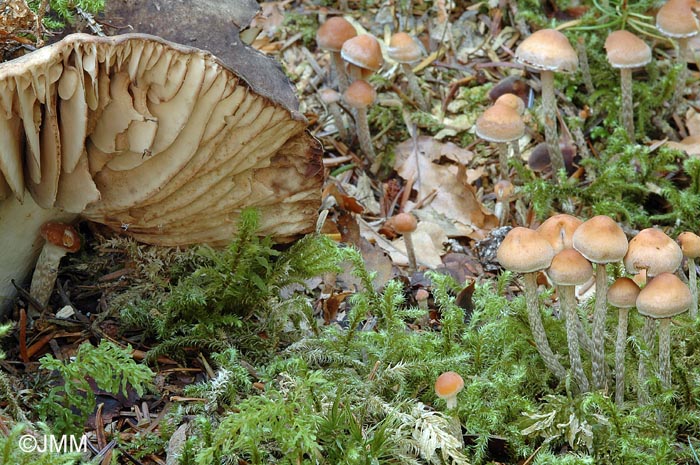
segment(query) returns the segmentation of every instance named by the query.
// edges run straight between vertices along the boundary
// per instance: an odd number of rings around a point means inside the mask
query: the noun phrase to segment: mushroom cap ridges
[[[457,372],[449,371],[441,374],[437,379],[435,383],[435,391],[437,396],[443,399],[457,395],[464,387],[464,382],[462,377]]]
[[[391,35],[390,43],[387,51],[390,58],[400,63],[411,63],[417,61],[421,58],[422,52],[421,48],[414,38],[409,34],[405,32],[398,32]]]
[[[692,302],[692,298],[690,290],[686,284],[673,274],[664,272],[653,278],[641,291],[637,297],[636,302],[636,306],[639,313],[650,318],[670,318],[688,310]]]
[[[692,9],[695,2],[692,0],[670,0],[658,10],[656,17],[656,28],[665,36],[675,38],[682,38],[694,36],[698,33],[698,22]]]
[[[593,269],[591,263],[577,251],[573,249],[564,249],[555,255],[547,272],[550,279],[555,285],[566,286],[574,286],[582,284],[588,281],[593,275]]]
[[[380,45],[375,37],[369,34],[361,34],[346,41],[343,45],[341,51],[341,57],[347,62],[361,68],[376,71],[383,65],[383,59]]]
[[[584,222],[580,219],[568,214],[556,214],[544,221],[536,230],[549,241],[556,253],[568,248],[573,248],[573,235],[576,229]]]
[[[506,235],[497,252],[497,258],[499,262],[505,269],[516,272],[523,273],[538,271],[543,270],[549,267],[555,254],[553,249],[549,242],[536,231],[522,227],[515,227]]]
[[[578,57],[565,35],[555,29],[541,29],[532,34],[520,43],[515,52],[515,56],[518,61],[530,67],[541,70],[560,72],[572,72],[576,70],[578,66]]]
[[[344,100],[352,107],[361,109],[372,105],[376,99],[377,95],[376,91],[370,84],[363,80],[356,80],[347,88],[343,95]]]
[[[643,66],[649,63],[652,57],[650,47],[640,38],[628,31],[624,30],[619,30],[611,33],[604,42],[608,60],[612,67],[617,68],[634,68]]]
[[[13,150],[14,165],[26,167],[24,177],[15,179],[10,187],[29,191],[37,204],[46,209],[59,207],[149,243],[174,246],[205,242],[217,245],[227,244],[235,236],[238,215],[243,208],[254,205],[264,214],[273,209],[276,225],[264,224],[264,234],[285,241],[314,229],[323,178],[320,146],[305,130],[307,121],[275,84],[262,94],[210,53],[140,33],[109,37],[75,34],[23,57],[0,65],[0,88],[13,95],[12,106],[0,98],[0,112],[26,150]],[[272,66],[267,81],[287,80],[281,70]],[[64,141],[77,141],[71,151]]]
[[[624,258],[624,263],[625,267],[629,273],[634,274],[638,273],[641,269],[645,269],[648,277],[653,277],[665,272],[673,273],[680,266],[683,256],[680,246],[662,231],[655,228],[648,228],[639,232],[629,243],[629,248]]]
[[[604,215],[598,215],[582,223],[575,231],[573,235],[573,247],[591,262],[604,264],[619,261],[624,257],[628,247],[628,242],[625,234],[621,227],[609,217]]]
[[[641,290],[639,286],[631,279],[627,277],[620,277],[608,288],[607,295],[607,301],[613,306],[619,308],[631,308],[635,306],[637,297]]]
[[[513,107],[503,104],[496,104],[486,109],[483,114],[478,117],[476,124],[476,135],[483,139],[492,142],[509,142],[520,138],[524,135],[525,126],[521,116]]]
[[[700,257],[700,236],[694,233],[690,232],[684,232],[679,235],[678,239],[683,255],[690,258],[696,258]]]
[[[339,16],[329,18],[326,22],[321,25],[317,31],[316,38],[317,45],[322,49],[335,52],[339,52],[346,41],[358,35],[357,32],[350,22]]]

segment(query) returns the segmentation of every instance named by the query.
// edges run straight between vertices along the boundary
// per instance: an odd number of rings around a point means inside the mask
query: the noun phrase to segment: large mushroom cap
[[[643,66],[647,64],[651,61],[651,49],[645,42],[635,35],[628,31],[624,30],[619,30],[611,33],[604,42],[608,60],[612,67],[617,68],[634,68]]]
[[[694,233],[690,232],[684,232],[679,235],[678,239],[683,255],[689,258],[693,258],[694,259],[700,257],[700,236]]]
[[[652,279],[641,291],[637,297],[636,302],[636,307],[640,314],[652,318],[670,318],[684,312],[689,309],[692,301],[690,290],[678,277],[671,273],[661,273]]]
[[[22,198],[26,188],[41,208],[60,208],[132,235],[140,241],[163,245],[184,245],[204,242],[216,245],[228,243],[235,233],[237,216],[243,207],[254,206],[261,210],[261,232],[281,240],[313,230],[316,211],[319,205],[322,176],[319,144],[305,132],[306,120],[297,110],[284,104],[286,97],[262,96],[210,53],[143,34],[103,37],[75,34],[23,57],[0,65],[0,130],[3,140],[19,141],[0,145],[0,171],[17,198]]]
[[[532,34],[520,43],[515,52],[515,56],[518,61],[532,68],[543,70],[559,72],[572,72],[576,70],[578,66],[578,56],[566,37],[559,31],[552,29],[541,29]]]
[[[524,135],[525,126],[522,118],[516,109],[509,105],[496,103],[485,111],[477,120],[476,125],[476,134],[483,139],[492,142],[509,142],[518,139]]]
[[[680,246],[662,231],[655,228],[648,228],[639,232],[629,243],[629,248],[624,258],[624,264],[628,272],[632,274],[638,274],[642,269],[646,270],[647,277],[653,277],[665,272],[673,273],[680,266],[683,256]]]
[[[555,285],[566,286],[573,286],[580,285],[588,281],[593,275],[593,269],[591,263],[587,260],[577,251],[573,249],[563,249],[555,255],[547,272],[550,279]]]
[[[411,35],[405,32],[397,32],[392,35],[388,49],[388,54],[390,58],[400,63],[412,63],[419,60],[422,54],[422,51],[419,45]]]
[[[378,70],[383,65],[383,59],[380,45],[376,38],[369,34],[361,34],[346,41],[341,48],[341,55],[344,60],[349,63],[363,69],[374,71]]]
[[[640,292],[639,286],[631,279],[627,277],[620,277],[608,288],[607,295],[607,302],[613,306],[619,308],[631,308],[635,306],[637,297]]]
[[[344,42],[357,35],[356,31],[352,24],[342,17],[331,17],[317,29],[316,40],[319,48],[339,53]]]
[[[698,34],[698,22],[692,9],[695,0],[669,0],[658,10],[656,18],[656,27],[664,36],[675,38],[681,38],[690,37]]]
[[[509,231],[499,248],[497,252],[497,258],[499,262],[505,269],[516,272],[524,273],[542,270],[547,268],[551,263],[554,256],[554,251],[549,242],[536,231],[522,227],[517,227]]]
[[[577,228],[573,234],[573,247],[591,262],[604,264],[618,261],[622,259],[627,251],[628,245],[627,238],[620,226],[609,217],[604,215],[598,215],[584,222]]]

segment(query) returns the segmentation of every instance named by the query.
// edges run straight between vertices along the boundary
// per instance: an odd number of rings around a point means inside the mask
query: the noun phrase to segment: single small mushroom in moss
[[[528,320],[535,345],[547,368],[558,378],[562,381],[566,376],[566,371],[553,352],[549,344],[540,313],[537,289],[537,272],[549,267],[554,256],[554,251],[548,241],[535,231],[524,227],[517,227],[510,230],[497,250],[497,258],[499,262],[505,269],[523,274],[524,282],[524,290]]]
[[[596,298],[592,324],[591,337],[593,346],[591,354],[593,375],[593,382],[595,389],[605,389],[606,385],[605,352],[604,344],[605,340],[605,323],[607,311],[607,295],[608,282],[606,264],[617,262],[623,259],[628,247],[628,241],[622,228],[609,217],[602,215],[598,215],[582,223],[575,231],[573,235],[573,247],[587,259],[596,265]]]
[[[355,80],[348,88],[343,95],[344,100],[349,106],[355,110],[356,124],[356,130],[360,146],[371,163],[376,157],[370,134],[369,125],[367,117],[367,108],[373,104],[377,96],[375,89],[366,81],[362,80]]]
[[[340,91],[343,92],[349,86],[349,81],[340,52],[344,43],[353,37],[357,36],[357,32],[350,22],[339,16],[332,17],[322,24],[317,31],[316,38],[317,44],[320,49],[331,52],[333,67],[336,71]]]
[[[420,60],[422,53],[422,49],[416,40],[409,34],[405,32],[397,32],[392,35],[388,49],[388,57],[400,64],[403,72],[407,79],[409,89],[420,109],[426,112],[430,110],[427,102],[420,87],[417,77],[413,71],[412,64]]]
[[[574,72],[578,66],[578,56],[566,37],[559,31],[552,29],[542,29],[527,37],[517,48],[515,52],[515,59],[523,64],[540,72],[542,91],[542,103],[544,120],[545,136],[548,147],[554,173],[554,183],[558,182],[558,175],[565,167],[559,144],[559,139],[557,131],[557,117],[556,100],[554,90],[554,72]]]
[[[621,122],[626,131],[631,142],[635,141],[634,124],[634,118],[632,86],[632,70],[646,65],[651,61],[651,49],[644,41],[628,31],[620,30],[611,33],[606,39],[605,46],[608,61],[613,68],[620,69],[621,77],[621,90],[622,102],[620,110]]]
[[[636,301],[636,306],[639,313],[647,317],[659,320],[659,372],[664,388],[671,389],[670,344],[670,328],[671,318],[688,310],[691,304],[692,298],[688,286],[672,273],[661,273],[653,278],[640,292]]]
[[[524,134],[525,126],[522,118],[518,111],[508,104],[502,103],[497,103],[485,110],[483,114],[477,119],[475,128],[477,136],[485,140],[496,144],[499,156],[500,179],[508,179],[508,144],[519,139]]]
[[[690,316],[693,320],[697,317],[698,307],[697,273],[695,260],[700,256],[700,237],[694,233],[690,232],[684,232],[679,235],[678,239],[683,255],[687,258],[688,272],[688,282],[692,297],[692,303],[690,309]]]
[[[496,203],[494,209],[494,214],[499,220],[499,225],[504,226],[508,219],[510,207],[510,201],[515,190],[514,185],[509,181],[501,178],[494,186],[494,191],[496,198]]]
[[[575,286],[583,284],[593,276],[593,269],[591,263],[583,257],[580,253],[573,249],[564,249],[555,255],[547,272],[550,279],[557,287],[561,309],[565,316],[567,339],[571,369],[575,380],[581,392],[589,392],[589,382],[583,368],[579,345],[579,338],[577,328],[579,319],[575,294]]]
[[[32,278],[30,289],[30,294],[43,308],[47,305],[55,284],[61,259],[68,253],[72,253],[77,252],[80,248],[81,243],[80,238],[77,232],[72,226],[60,223],[48,222],[41,226],[41,235],[46,241],[39,256]]]
[[[404,239],[409,266],[409,271],[415,271],[417,268],[417,264],[414,245],[412,239],[412,233],[417,229],[417,222],[416,218],[413,214],[404,212],[396,215],[391,219],[391,224],[393,228],[397,233],[402,234]]]
[[[640,291],[639,287],[632,279],[625,277],[620,277],[609,288],[607,294],[607,300],[609,304],[618,309],[618,323],[615,348],[615,379],[616,383],[615,392],[615,401],[619,408],[624,403],[625,380],[625,355],[627,338],[629,315],[629,309],[635,307],[637,297]]]
[[[462,377],[457,372],[449,371],[441,374],[437,379],[434,386],[436,395],[440,398],[446,401],[448,411],[457,408],[457,395],[464,389],[464,382]]]

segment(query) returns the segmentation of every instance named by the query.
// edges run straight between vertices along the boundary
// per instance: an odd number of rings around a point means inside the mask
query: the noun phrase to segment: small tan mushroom
[[[35,268],[31,283],[30,294],[42,307],[46,306],[48,302],[58,274],[58,267],[61,259],[68,253],[72,253],[76,252],[80,249],[81,243],[80,238],[76,230],[71,226],[66,224],[49,222],[44,224],[41,228],[41,236],[46,241],[43,247]]]

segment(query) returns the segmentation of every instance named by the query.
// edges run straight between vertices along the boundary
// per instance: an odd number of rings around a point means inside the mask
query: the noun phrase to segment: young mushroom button
[[[398,233],[403,235],[409,264],[409,271],[415,271],[417,267],[417,264],[414,247],[411,234],[417,229],[417,221],[414,215],[407,213],[400,213],[392,218],[392,223],[394,230]]]
[[[523,274],[524,282],[524,291],[529,325],[538,351],[548,369],[558,378],[562,381],[566,376],[566,371],[552,351],[550,347],[540,314],[537,291],[537,272],[549,267],[554,256],[554,251],[548,241],[535,231],[524,227],[515,227],[506,235],[497,252],[497,258],[499,262],[505,269]]]
[[[554,173],[553,177],[556,183],[558,173],[566,168],[564,162],[559,145],[556,121],[556,102],[554,90],[554,72],[574,72],[578,66],[578,56],[564,35],[559,31],[552,29],[542,29],[527,37],[517,48],[515,52],[515,59],[525,65],[540,71],[542,88],[542,102],[544,117],[545,136],[548,147]]]
[[[462,377],[457,372],[449,371],[441,374],[437,379],[434,386],[436,395],[440,398],[445,400],[447,405],[447,409],[451,410],[457,407],[457,395],[464,389],[464,382]]]

